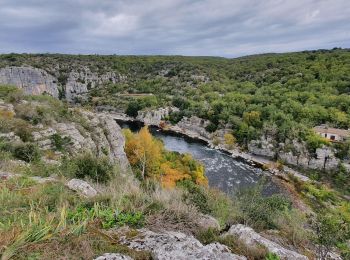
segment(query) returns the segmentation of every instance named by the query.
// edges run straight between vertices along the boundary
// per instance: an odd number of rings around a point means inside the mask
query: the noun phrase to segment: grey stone
[[[107,72],[101,75],[96,72],[92,72],[88,67],[82,67],[77,70],[71,71],[68,76],[67,82],[65,88],[65,96],[68,101],[74,101],[74,97],[83,97],[89,90],[98,86],[105,83],[114,83],[121,82],[126,80],[126,76],[121,75],[114,72]]]
[[[155,259],[162,260],[175,260],[208,259],[217,259],[226,260],[230,259],[235,260],[235,259],[240,260],[246,259],[245,257],[232,254],[226,246],[218,243],[214,243],[207,245],[201,244],[198,240],[191,236],[189,236],[179,232],[165,231],[161,233],[157,233],[146,229],[141,229],[136,237],[130,238],[122,237],[121,242],[125,244],[129,247],[138,250],[150,251]]]
[[[285,248],[276,243],[265,238],[256,232],[252,228],[239,224],[238,225],[234,225],[222,236],[233,235],[239,239],[249,247],[256,247],[263,246],[267,248],[269,252],[274,253],[282,259],[287,260],[307,260],[307,257],[298,253]]]
[[[138,115],[136,118],[137,120],[142,122],[146,125],[152,125],[159,126],[162,120],[168,116],[169,116],[170,113],[173,112],[179,111],[179,109],[175,107],[164,107],[166,108],[161,108],[154,110],[150,110],[140,111],[139,110]]]
[[[134,259],[128,256],[117,253],[105,253],[107,254],[103,254],[103,255],[96,258],[94,259],[97,260],[130,260]]]
[[[98,194],[96,190],[88,183],[85,181],[78,179],[71,179],[67,184],[66,183],[67,187],[71,189],[86,197],[93,197],[97,195]]]
[[[197,222],[198,226],[204,229],[208,229],[210,228],[219,230],[220,229],[220,225],[218,221],[213,217],[209,215],[207,215],[201,214],[198,218]]]
[[[258,140],[253,140],[249,142],[248,147],[248,151],[253,154],[270,158],[274,158],[276,155],[276,153],[275,146],[274,146],[272,138],[264,136],[263,136]]]

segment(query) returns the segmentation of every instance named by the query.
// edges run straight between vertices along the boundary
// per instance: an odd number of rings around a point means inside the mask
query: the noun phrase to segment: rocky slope
[[[29,127],[34,142],[43,150],[55,150],[53,137],[66,138],[68,143],[66,149],[72,154],[76,154],[85,151],[89,151],[100,156],[103,155],[108,155],[110,159],[113,163],[118,163],[124,169],[129,167],[128,160],[124,151],[124,146],[125,142],[124,137],[119,126],[111,116],[106,113],[95,113],[81,109],[70,109],[71,114],[74,115],[71,120],[64,120],[60,122],[53,120],[47,123],[34,125]],[[19,137],[14,130],[0,133],[0,137],[11,142],[16,141],[21,142]],[[0,101],[0,110],[10,112],[12,117],[16,117],[16,108],[11,104]],[[42,104],[34,101],[21,101],[17,106],[25,105],[27,108],[32,107],[38,109],[46,106]]]
[[[73,102],[77,98],[84,98],[84,95],[91,89],[103,84],[120,82],[126,79],[126,76],[120,75],[113,72],[108,72],[101,74],[92,71],[87,67],[82,67],[73,69],[66,75],[61,75],[58,69],[53,71],[51,76],[46,70],[36,68],[29,66],[23,66],[17,67],[13,66],[0,69],[0,84],[7,84],[16,86],[19,88],[23,89],[26,94],[37,95],[45,93],[57,98],[61,98],[65,97],[67,101]]]

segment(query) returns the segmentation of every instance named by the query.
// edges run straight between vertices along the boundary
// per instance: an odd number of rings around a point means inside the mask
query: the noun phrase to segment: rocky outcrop
[[[94,259],[97,260],[130,260],[134,259],[128,256],[116,253],[107,253],[103,255],[96,258]]]
[[[307,257],[298,253],[287,249],[274,242],[267,239],[263,237],[259,234],[255,232],[252,228],[239,224],[231,227],[228,232],[222,235],[225,236],[231,235],[237,238],[245,244],[250,247],[257,247],[257,248],[262,246],[266,248],[270,252],[276,254],[280,259],[287,260],[307,260]]]
[[[79,113],[82,119],[82,123],[72,122],[65,122],[57,123],[49,127],[45,127],[42,125],[38,125],[32,133],[34,140],[39,146],[40,148],[45,150],[54,148],[51,137],[55,134],[59,134],[62,138],[66,138],[70,141],[67,150],[73,154],[86,150],[86,151],[90,151],[100,156],[108,156],[112,162],[118,163],[122,169],[126,169],[130,166],[124,150],[125,140],[120,127],[110,115],[105,113],[95,113],[83,110],[78,110],[74,113]]]
[[[305,144],[299,143],[294,141],[291,149],[285,149],[286,145],[281,145],[281,149],[278,155],[280,159],[281,159],[287,164],[301,167],[305,168],[323,170],[330,171],[338,168],[340,161],[335,155],[335,149],[327,146],[323,146],[319,148],[317,148],[314,154],[310,154],[307,150]]]
[[[307,169],[313,169],[330,171],[338,168],[340,161],[335,155],[335,149],[327,146],[323,146],[317,149],[313,155],[308,151],[304,142],[300,142],[296,140],[291,141],[287,140],[286,143],[274,144],[273,138],[264,136],[260,139],[251,141],[248,145],[248,149],[251,154],[266,157],[272,159],[277,158],[281,160],[287,164],[300,167]]]
[[[92,72],[89,68],[85,67],[77,71],[73,71],[69,73],[66,85],[65,86],[65,96],[68,101],[74,101],[74,98],[85,94],[91,89],[103,84],[108,83],[115,83],[123,81],[126,79],[126,76],[119,75],[114,72],[107,72],[101,75],[95,72]]]
[[[157,233],[146,229],[140,229],[136,237],[129,238],[126,236],[122,236],[120,242],[135,250],[150,251],[154,259],[163,260],[176,260],[207,259],[236,260],[242,260],[247,258],[240,256],[231,253],[227,247],[218,243],[214,243],[206,245],[201,244],[198,240],[191,236],[188,236],[179,232],[165,231],[161,233]]]
[[[44,70],[36,68],[30,67],[7,67],[0,69],[0,84],[4,84],[13,85],[19,88],[23,89],[26,94],[37,95],[46,93],[58,99],[59,94],[57,82],[57,79],[50,75]]]
[[[274,146],[272,138],[264,136],[262,136],[260,140],[252,140],[248,145],[248,151],[253,154],[270,158],[274,158],[276,155],[276,153],[275,146]]]
[[[120,127],[115,121],[113,117],[107,113],[94,113],[86,111],[81,111],[82,115],[87,121],[89,125],[90,135],[95,145],[97,153],[100,155],[107,154],[112,162],[116,162],[120,165],[122,169],[126,169],[130,166],[124,150],[125,140]]]
[[[175,107],[164,107],[166,108],[161,108],[154,110],[149,110],[139,111],[136,120],[143,122],[146,125],[152,125],[159,126],[162,120],[169,116],[170,113],[179,111],[179,109]]]
[[[211,135],[210,133],[206,131],[205,127],[207,127],[209,123],[209,121],[200,118],[195,116],[189,117],[191,118],[186,117],[182,118],[182,120],[177,123],[174,127],[170,127],[173,131],[180,132],[190,137],[199,139],[203,139],[207,141],[211,140]]]
[[[83,196],[90,198],[95,196],[98,194],[96,190],[88,183],[85,181],[77,179],[72,179],[66,184],[69,189],[70,189],[77,192]]]

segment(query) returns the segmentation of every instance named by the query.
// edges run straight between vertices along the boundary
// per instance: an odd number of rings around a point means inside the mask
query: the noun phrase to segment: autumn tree
[[[130,163],[134,170],[139,175],[142,180],[149,177],[158,179],[164,187],[170,188],[175,186],[178,181],[185,180],[189,180],[200,185],[207,185],[208,183],[203,165],[199,163],[189,154],[182,154],[175,152],[166,151],[162,142],[153,137],[146,126],[139,131],[136,135],[129,130],[124,130],[124,134],[126,141],[126,145],[125,150]]]
[[[137,168],[141,178],[149,177],[158,173],[163,150],[162,143],[158,140],[152,137],[149,131],[147,126],[145,126],[136,134],[131,134],[130,130],[125,132],[126,140],[127,140],[125,150],[128,158],[131,165]]]
[[[230,148],[228,149],[232,149],[236,141],[236,139],[232,134],[228,133],[227,132],[224,136],[225,144]]]

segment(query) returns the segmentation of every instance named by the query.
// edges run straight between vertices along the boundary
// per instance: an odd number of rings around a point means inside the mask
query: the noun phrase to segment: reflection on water
[[[187,138],[162,132],[155,128],[149,128],[152,134],[163,141],[167,150],[176,151],[182,153],[189,153],[196,159],[202,162],[205,166],[205,172],[211,187],[216,187],[228,193],[235,192],[243,188],[249,188],[255,184],[264,176],[266,176],[261,169],[252,166],[242,161],[236,159],[225,153],[211,148],[199,142],[191,141]],[[264,193],[268,194],[277,193],[279,192],[279,188],[273,183],[269,177],[267,177],[267,182],[264,189]],[[139,126],[133,124],[119,123],[124,128],[129,128],[134,131],[139,129]]]

